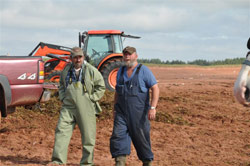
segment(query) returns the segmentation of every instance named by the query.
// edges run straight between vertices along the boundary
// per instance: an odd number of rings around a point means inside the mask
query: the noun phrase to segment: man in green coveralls
[[[96,114],[100,113],[101,109],[98,100],[100,100],[103,95],[105,91],[105,84],[102,76],[98,70],[84,60],[84,54],[81,48],[75,46],[71,51],[71,56],[72,64],[67,65],[62,72],[60,78],[59,97],[62,102],[62,106],[58,123],[56,128],[55,135],[55,142],[52,157],[52,162],[51,164],[55,165],[66,164],[67,160],[68,147],[75,125],[77,124],[79,128],[81,133],[82,145],[82,157],[80,162],[80,166],[87,166],[93,165],[93,158],[94,148],[96,136]]]

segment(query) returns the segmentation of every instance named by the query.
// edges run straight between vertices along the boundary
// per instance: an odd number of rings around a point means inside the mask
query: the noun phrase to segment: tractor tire
[[[46,76],[45,79],[49,80],[50,82],[54,82],[58,83],[60,79],[61,71],[55,71],[51,73]]]
[[[113,61],[106,64],[101,71],[102,74],[104,79],[106,88],[111,91],[115,91],[116,81],[116,79],[117,73],[119,69],[122,65],[122,63],[119,59],[118,61]]]

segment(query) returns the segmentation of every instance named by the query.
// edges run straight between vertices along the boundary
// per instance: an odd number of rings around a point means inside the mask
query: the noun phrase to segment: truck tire
[[[117,73],[119,69],[122,65],[122,63],[120,59],[116,59],[115,61],[111,61],[106,64],[103,68],[101,73],[102,73],[105,83],[106,88],[111,91],[115,91],[116,81],[116,79]]]
[[[5,108],[5,102],[4,99],[5,101],[4,97],[4,93],[2,88],[0,84],[0,124],[1,122],[3,112],[4,114]]]
[[[58,83],[60,79],[61,71],[55,71],[51,73],[46,76],[45,79],[49,80],[51,82],[57,82]]]

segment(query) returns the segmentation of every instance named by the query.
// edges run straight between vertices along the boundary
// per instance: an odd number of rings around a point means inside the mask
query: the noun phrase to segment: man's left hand
[[[156,109],[150,109],[148,113],[148,119],[150,120],[154,120],[156,116]]]

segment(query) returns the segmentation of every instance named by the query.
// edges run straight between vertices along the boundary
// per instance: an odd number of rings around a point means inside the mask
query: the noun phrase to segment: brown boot
[[[143,161],[143,166],[152,166],[152,161]]]
[[[125,166],[126,164],[126,157],[124,154],[123,156],[119,156],[115,158],[115,166]]]

